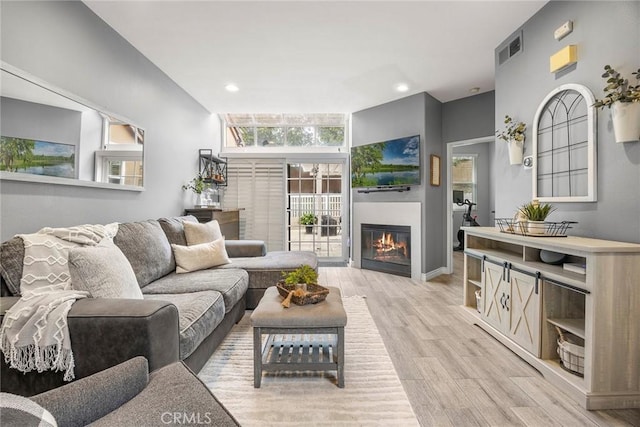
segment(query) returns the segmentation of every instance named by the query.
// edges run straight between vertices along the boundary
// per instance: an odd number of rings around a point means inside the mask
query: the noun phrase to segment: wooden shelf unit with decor
[[[463,309],[473,321],[542,373],[546,379],[563,390],[586,409],[640,408],[640,293],[640,244],[576,237],[535,237],[504,233],[493,227],[463,227],[465,233]],[[558,352],[558,331],[559,327],[563,335],[575,335],[584,346],[583,373],[572,372],[562,365]],[[585,274],[569,271],[561,265],[553,265],[541,262],[540,250],[565,254],[564,262],[585,265]],[[476,290],[481,290],[481,311],[477,309]]]
[[[199,173],[204,178],[205,182],[214,184],[218,187],[222,187],[227,186],[227,161],[213,154],[213,149],[199,149]]]
[[[222,210],[224,209],[206,207],[204,208],[193,208],[185,209],[185,215],[191,215],[197,218],[199,222],[204,223],[213,220],[217,220],[220,226],[221,231],[226,240],[238,240],[240,236],[239,226],[240,222],[239,215],[240,210],[236,209]]]

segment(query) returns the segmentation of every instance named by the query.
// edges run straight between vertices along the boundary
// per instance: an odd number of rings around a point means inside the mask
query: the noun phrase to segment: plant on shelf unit
[[[186,184],[181,186],[183,190],[190,190],[197,195],[195,205],[197,207],[206,207],[208,204],[203,196],[203,192],[205,189],[205,181],[202,175],[199,174]]]
[[[602,78],[606,79],[607,86],[603,90],[606,94],[603,99],[596,99],[592,106],[603,109],[605,106],[610,108],[613,124],[616,142],[636,141],[640,139],[640,68],[636,71],[632,73],[637,81],[637,85],[630,84],[628,79],[622,77],[621,74],[609,65],[605,65]]]
[[[552,212],[556,209],[550,204],[545,203],[541,204],[537,200],[533,200],[532,202],[522,205],[518,210],[521,216],[527,220],[527,227],[529,234],[545,234],[546,228],[544,222],[551,212]]]
[[[318,273],[312,268],[308,265],[303,265],[295,270],[289,273],[282,272],[285,283],[289,285],[302,284],[318,284]]]
[[[190,190],[194,192],[196,194],[200,194],[204,191],[205,187],[205,181],[201,174],[199,174],[186,184],[182,186],[183,191],[184,190]]]
[[[522,164],[526,126],[525,122],[517,122],[508,115],[505,115],[504,123],[506,127],[502,130],[496,130],[496,135],[498,139],[501,139],[508,143],[509,157],[511,166],[512,165]]]

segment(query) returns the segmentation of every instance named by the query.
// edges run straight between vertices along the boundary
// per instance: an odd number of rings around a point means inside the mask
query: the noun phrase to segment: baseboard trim
[[[423,282],[425,282],[444,274],[448,274],[448,271],[446,267],[441,267],[426,273],[422,273],[421,278]]]

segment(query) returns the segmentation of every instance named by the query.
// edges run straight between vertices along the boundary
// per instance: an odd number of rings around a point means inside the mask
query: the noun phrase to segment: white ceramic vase
[[[524,141],[518,141],[511,139],[508,143],[508,148],[510,165],[515,165],[522,164],[523,159],[523,155]]]
[[[640,102],[627,103],[619,102],[614,102],[611,107],[611,114],[616,142],[619,143],[630,141],[636,141],[640,140]]]
[[[533,235],[544,235],[546,231],[545,221],[533,221],[529,220],[528,222],[527,220],[527,228],[528,234]]]

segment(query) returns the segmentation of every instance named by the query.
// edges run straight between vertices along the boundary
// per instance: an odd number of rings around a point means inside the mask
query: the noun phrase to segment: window
[[[132,125],[124,123],[105,115],[103,119],[105,131],[103,145],[103,150],[95,151],[95,181],[113,184],[143,186],[143,160],[144,130]]]
[[[320,113],[318,114],[226,114],[221,116],[225,129],[224,148],[245,147],[340,147],[346,145],[348,115],[336,113]]]
[[[462,200],[467,199],[475,203],[476,199],[477,187],[476,155],[454,155],[452,158],[452,187],[453,191],[462,191]],[[457,205],[454,199],[453,210],[464,210],[466,207]]]

